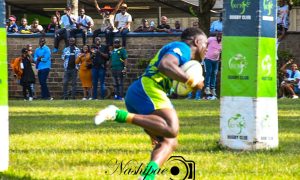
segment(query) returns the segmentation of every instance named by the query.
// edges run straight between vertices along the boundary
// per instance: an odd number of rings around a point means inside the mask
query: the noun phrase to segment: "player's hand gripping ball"
[[[181,66],[181,68],[188,76],[193,78],[193,85],[195,85],[202,81],[204,81],[203,72],[201,64],[198,61],[194,60],[190,60]],[[176,94],[181,96],[185,96],[193,90],[191,86],[187,85],[186,83],[180,82],[174,80],[173,83],[173,87],[174,91]]]

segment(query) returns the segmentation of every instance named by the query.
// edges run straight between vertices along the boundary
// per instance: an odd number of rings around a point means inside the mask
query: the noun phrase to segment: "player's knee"
[[[170,128],[167,132],[167,136],[165,137],[172,138],[176,138],[178,134],[178,129],[174,128]]]

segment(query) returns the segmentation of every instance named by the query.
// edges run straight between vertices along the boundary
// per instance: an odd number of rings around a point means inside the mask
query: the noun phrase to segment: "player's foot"
[[[113,105],[109,105],[109,106],[102,110],[98,112],[98,113],[95,118],[95,124],[98,125],[105,121],[112,120],[112,121],[116,119],[116,112],[118,109],[117,107]]]
[[[293,99],[297,99],[300,98],[296,95],[293,95],[292,98]]]

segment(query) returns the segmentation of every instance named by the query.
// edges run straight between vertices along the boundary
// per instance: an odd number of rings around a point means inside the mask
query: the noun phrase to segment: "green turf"
[[[124,109],[124,103],[117,101],[35,101],[31,102],[17,101],[10,101],[10,167],[8,171],[0,174],[0,179],[123,179],[137,179],[138,175],[120,175],[120,166],[113,175],[112,173],[116,168],[113,164],[116,160],[123,161],[122,168],[126,170],[126,163],[131,160],[136,160],[128,165],[132,168],[142,163],[148,163],[151,149],[150,141],[141,128],[126,124],[120,124],[113,122],[106,122],[100,126],[95,126],[92,119],[98,110],[112,103]],[[193,160],[196,164],[196,179],[300,179],[300,101],[288,99],[279,101],[279,138],[280,144],[278,149],[268,151],[244,152],[232,151],[220,148],[217,143],[220,137],[219,132],[219,101],[199,101],[177,100],[173,101],[180,119],[179,147],[173,155],[183,156],[186,160]],[[163,175],[159,175],[157,179],[168,179],[170,172]]]

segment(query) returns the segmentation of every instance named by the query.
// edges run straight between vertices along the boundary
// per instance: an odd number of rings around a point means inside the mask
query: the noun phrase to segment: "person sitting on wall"
[[[76,27],[76,28],[71,30],[70,33],[70,37],[72,37],[76,39],[76,34],[82,34],[82,41],[84,46],[87,42],[87,34],[92,32],[90,28],[94,26],[94,22],[90,16],[85,15],[85,9],[81,8],[79,12],[80,12],[80,16],[78,16],[76,23],[75,21]]]
[[[154,27],[149,25],[149,23],[147,19],[142,19],[142,25],[140,26],[135,30],[133,31],[136,32],[154,32],[155,30],[155,28]]]
[[[116,8],[112,8],[108,5],[106,5],[102,8],[99,7],[97,3],[97,0],[94,0],[95,6],[100,15],[102,16],[103,20],[102,26],[98,29],[96,29],[93,33],[93,43],[95,43],[95,38],[99,36],[99,34],[104,33],[105,33],[106,41],[106,45],[112,45],[113,43],[113,37],[112,35],[113,31],[117,31],[114,25],[114,20],[115,16],[124,0],[119,0],[118,4],[114,7]]]
[[[76,28],[76,23],[75,25],[76,18],[77,17],[72,14],[71,15],[71,10],[72,10],[70,6],[67,6],[64,11],[65,14],[62,16],[61,17],[60,21],[61,29],[55,32],[54,44],[54,48],[52,51],[53,53],[57,53],[58,51],[59,43],[63,38],[65,42],[65,44],[66,48],[67,47],[69,46],[69,42],[70,30]]]
[[[122,37],[122,44],[123,48],[126,48],[126,35],[129,33],[132,21],[132,17],[127,11],[128,9],[127,4],[123,3],[120,8],[121,12],[116,15],[115,20],[115,27],[117,27],[118,31],[118,33],[120,33]]]
[[[18,32],[18,27],[16,23],[16,17],[13,15],[11,15],[7,21],[8,21],[7,29],[7,33],[14,33]]]
[[[281,98],[290,97],[293,99],[297,99],[299,97],[295,94],[298,93],[300,93],[299,87],[300,83],[300,73],[298,69],[298,67],[296,63],[293,63],[293,59],[290,59],[288,62],[283,65],[280,69],[280,71],[286,74],[287,76],[281,83],[279,93],[279,95]],[[292,68],[288,69],[287,70],[287,65],[291,65],[290,67]]]
[[[184,30],[184,28],[182,28],[180,23],[178,20],[174,22],[176,23],[174,24],[175,28],[173,29],[172,27],[171,32],[183,32]]]

